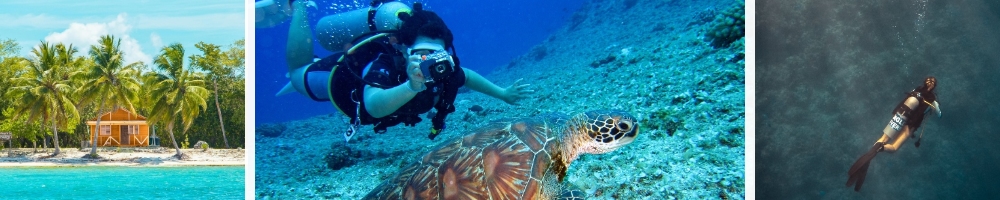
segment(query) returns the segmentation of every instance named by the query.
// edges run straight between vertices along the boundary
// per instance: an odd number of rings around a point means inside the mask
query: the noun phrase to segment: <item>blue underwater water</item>
[[[583,4],[583,0],[547,1],[515,0],[503,1],[498,0],[476,1],[448,0],[424,0],[425,9],[433,11],[443,18],[455,36],[456,52],[461,56],[462,66],[486,75],[495,68],[505,65],[514,58],[527,52],[535,45],[539,43],[564,24],[574,11]],[[285,53],[289,25],[287,21],[274,27],[256,29],[255,46],[256,50],[255,81],[256,94],[255,123],[277,123],[327,114],[339,114],[330,102],[316,102],[305,96],[295,93],[277,97],[274,95],[287,83]],[[313,28],[322,17],[356,9],[363,5],[367,5],[367,1],[314,1],[319,8],[310,10],[308,17]],[[322,58],[332,53],[320,47],[318,42],[314,42],[314,55]],[[411,6],[414,1],[401,1]]]
[[[511,118],[537,117],[552,113],[573,114],[594,110],[614,109],[628,112],[639,120],[640,134],[634,142],[615,151],[581,155],[565,168],[560,185],[581,189],[587,199],[744,199],[745,49],[740,16],[742,1],[722,0],[671,0],[503,1],[427,1],[427,9],[439,13],[454,33],[456,47],[463,66],[476,71],[497,86],[507,87],[522,79],[534,92],[515,105],[478,92],[460,93],[455,100],[455,111],[444,120],[448,127],[442,132],[431,132],[432,123],[426,118],[410,127],[402,124],[388,128],[384,133],[376,133],[371,126],[363,126],[346,139],[342,133],[350,128],[343,116],[328,102],[315,102],[301,95],[273,96],[286,82],[285,49],[288,25],[257,29],[256,78],[255,199],[360,199],[424,158],[437,147],[453,147],[445,143],[461,141],[470,134],[502,132]],[[309,12],[311,26],[324,16],[346,10],[332,2],[317,2],[319,8]],[[557,131],[575,124],[532,124],[528,127],[543,131]],[[467,163],[479,163],[463,149],[449,155],[448,160],[469,158]],[[582,141],[559,139],[547,140],[551,145],[581,146]],[[510,155],[511,163],[545,162]],[[315,45],[318,57],[330,53]],[[468,177],[469,183],[491,180]],[[513,131],[506,139],[522,132]]]
[[[12,167],[0,168],[0,199],[244,199],[245,173],[244,166],[225,166],[223,167]]]
[[[1000,84],[1000,36],[1000,2],[988,0],[956,1],[899,0],[881,1],[789,1],[757,0],[756,123],[756,186],[758,199],[996,199],[1000,193],[1000,146],[995,145],[1000,138],[997,132],[1000,92],[996,86]],[[928,115],[918,131],[920,146],[916,146],[917,138],[910,138],[895,152],[880,152],[870,161],[867,175],[859,192],[846,185],[850,166],[876,142],[892,116],[893,108],[928,76],[936,77],[938,86],[935,92],[943,115],[939,118]]]

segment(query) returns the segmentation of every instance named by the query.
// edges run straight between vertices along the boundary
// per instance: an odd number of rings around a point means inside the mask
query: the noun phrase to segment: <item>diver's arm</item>
[[[462,68],[465,74],[466,78],[465,86],[472,90],[480,92],[495,98],[500,99],[509,104],[516,105],[517,100],[527,97],[527,94],[531,93],[534,91],[525,89],[529,84],[520,85],[517,83],[521,80],[515,81],[514,85],[505,89],[498,86],[489,81],[474,71],[464,68]]]
[[[389,115],[397,110],[416,96],[417,93],[426,89],[426,86],[422,84],[426,81],[419,67],[420,56],[412,56],[408,58],[408,81],[394,87],[386,89],[379,88],[368,85],[365,86],[364,95],[365,109],[370,115],[376,118],[380,118]]]
[[[288,66],[289,72],[295,71],[297,68],[305,66],[313,61],[312,39],[312,35],[307,17],[306,8],[308,5],[308,1],[300,1],[293,4],[294,9],[286,48],[286,59]]]
[[[462,68],[466,77],[466,82],[465,86],[472,90],[477,91],[495,98],[502,99],[502,94],[504,89],[498,86],[487,80],[475,71],[466,68]]]
[[[365,108],[370,115],[376,118],[384,117],[394,112],[412,99],[418,92],[411,89],[410,81],[408,81],[395,87],[385,89],[369,86],[365,86],[364,94]]]

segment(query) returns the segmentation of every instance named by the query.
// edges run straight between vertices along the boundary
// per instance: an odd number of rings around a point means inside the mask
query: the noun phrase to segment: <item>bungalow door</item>
[[[123,145],[130,145],[130,134],[131,128],[130,130],[130,125],[121,125],[120,128],[120,144]]]

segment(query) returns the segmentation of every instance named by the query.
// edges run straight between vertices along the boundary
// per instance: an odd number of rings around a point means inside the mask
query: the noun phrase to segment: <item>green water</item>
[[[220,167],[211,167],[201,166],[199,167],[24,167],[0,168],[0,199],[244,199],[245,194],[244,166]]]

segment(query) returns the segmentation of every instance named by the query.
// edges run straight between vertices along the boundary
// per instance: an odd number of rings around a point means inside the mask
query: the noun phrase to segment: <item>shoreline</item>
[[[245,149],[210,149],[206,150],[194,149],[180,149],[188,158],[180,160],[172,156],[177,152],[171,148],[144,148],[98,148],[98,154],[102,157],[98,159],[87,159],[81,158],[90,152],[90,149],[65,148],[61,149],[60,155],[53,157],[48,157],[54,150],[50,148],[37,150],[29,148],[5,149],[0,152],[0,168],[31,167],[99,167],[110,166],[133,167],[180,167],[203,166],[246,166]]]

